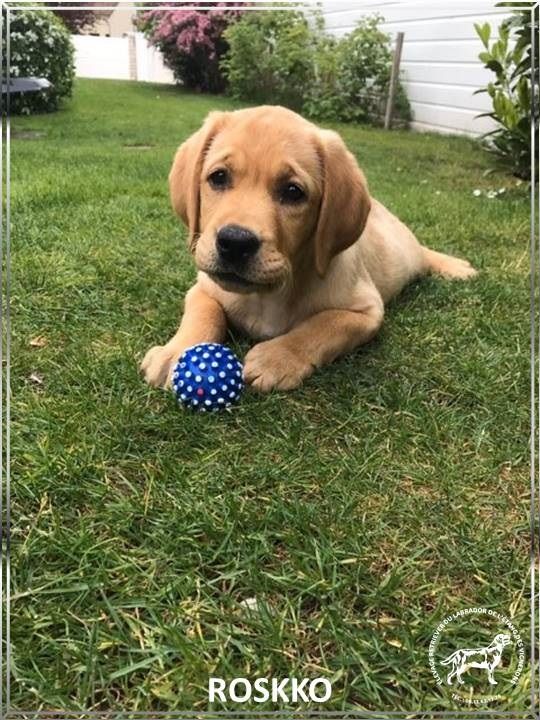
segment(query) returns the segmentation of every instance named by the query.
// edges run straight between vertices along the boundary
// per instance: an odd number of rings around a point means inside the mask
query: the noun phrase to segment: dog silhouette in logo
[[[501,633],[496,635],[488,647],[468,649],[459,649],[452,653],[448,657],[441,661],[441,665],[451,665],[451,670],[447,676],[446,681],[448,685],[452,685],[453,678],[457,677],[458,684],[463,684],[462,675],[470,669],[473,668],[487,669],[489,683],[492,685],[498,684],[494,678],[494,671],[500,663],[502,658],[502,654],[505,646],[511,643],[511,639],[509,635]]]

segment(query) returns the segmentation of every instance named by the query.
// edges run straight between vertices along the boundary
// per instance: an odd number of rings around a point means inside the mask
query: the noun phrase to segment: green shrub
[[[348,106],[348,95],[341,87],[341,78],[343,63],[341,52],[342,42],[333,36],[327,34],[322,35],[315,47],[314,62],[314,76],[309,85],[305,89],[302,107],[303,113],[310,117],[321,120],[338,120],[347,118],[351,112]]]
[[[384,115],[390,79],[392,60],[390,36],[381,31],[379,26],[382,18],[377,15],[362,17],[354,30],[339,40],[327,37],[317,45],[316,66],[316,76],[306,95],[304,106],[306,114],[319,119],[351,121],[367,121],[378,122]],[[395,116],[403,121],[407,121],[411,119],[410,107],[403,87],[398,83],[395,106]]]
[[[483,115],[491,117],[501,126],[484,136],[484,147],[496,156],[499,163],[518,177],[526,179],[531,178],[531,123],[534,119],[537,137],[538,131],[539,115],[538,104],[534,109],[533,115],[532,98],[533,93],[531,68],[533,48],[531,42],[531,33],[532,11],[516,10],[500,25],[498,38],[491,43],[491,28],[489,24],[474,25],[485,49],[479,57],[488,69],[494,73],[495,80],[479,91],[488,93],[492,101],[493,111]],[[535,27],[538,27],[538,6],[534,9]],[[536,68],[538,68],[538,44],[536,44]],[[538,97],[538,83],[536,79],[534,95]],[[538,176],[539,159],[537,155],[536,162],[536,176]],[[512,6],[512,3],[500,3],[500,5]]]
[[[58,109],[61,99],[71,95],[74,75],[74,51],[70,34],[60,19],[48,10],[29,10],[19,9],[11,12],[10,27],[10,74],[12,78],[34,76],[48,79],[54,85],[50,89],[23,95],[15,94],[10,97],[10,111],[15,114],[29,114],[37,112],[50,112]],[[2,35],[2,55],[4,66],[6,62],[6,31]]]
[[[224,34],[230,47],[221,64],[228,81],[229,93],[234,97],[250,101],[285,105],[297,110],[301,109],[306,88],[314,80],[314,47],[316,40],[316,31],[312,29],[304,13],[297,11],[275,10],[248,12],[236,23],[228,27]]]
[[[340,70],[339,84],[342,92],[346,98],[346,116],[341,119],[376,121],[384,115],[389,87],[393,56],[390,36],[382,31],[379,26],[383,18],[377,15],[361,18],[354,30],[343,38],[339,44]],[[394,113],[397,118],[406,121],[411,119],[410,106],[403,88],[399,82],[395,99]]]
[[[250,101],[285,105],[315,119],[351,121],[377,121],[383,116],[389,84],[392,60],[390,37],[380,30],[380,16],[365,17],[352,32],[339,39],[325,33],[322,17],[318,11],[308,16],[299,11],[270,10],[246,14],[240,21],[226,30],[225,35],[229,44],[229,50],[221,64],[228,80],[230,93],[235,97]],[[410,107],[403,89],[399,84],[396,100],[395,115],[403,120],[410,120]]]

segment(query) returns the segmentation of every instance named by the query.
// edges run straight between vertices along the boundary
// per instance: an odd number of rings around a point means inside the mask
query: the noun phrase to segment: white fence
[[[75,68],[77,77],[136,80],[160,83],[174,83],[173,73],[164,65],[161,54],[149,45],[141,33],[134,33],[122,38],[84,35],[74,35],[73,39],[75,50]]]
[[[477,118],[478,114],[491,110],[491,103],[487,94],[474,95],[475,90],[486,85],[494,77],[477,58],[483,48],[474,28],[474,23],[490,22],[494,35],[507,10],[495,7],[497,0],[436,0],[421,2],[410,0],[322,0],[322,9],[327,29],[339,36],[353,29],[357,20],[365,15],[378,13],[384,17],[383,29],[392,35],[400,31],[405,33],[402,61],[402,80],[412,107],[414,121],[411,127],[420,130],[478,135],[491,130],[494,125],[490,118]]]

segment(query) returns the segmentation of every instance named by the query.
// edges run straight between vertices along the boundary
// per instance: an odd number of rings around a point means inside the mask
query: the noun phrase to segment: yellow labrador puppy
[[[431,272],[449,278],[468,279],[477,273],[468,262],[420,246],[413,233],[370,194],[362,171],[338,134],[319,128],[286,108],[266,106],[232,112],[211,112],[201,128],[178,148],[169,177],[172,206],[189,229],[189,245],[199,272],[197,282],[186,295],[183,319],[175,335],[164,345],[151,348],[140,366],[149,385],[169,387],[173,366],[185,349],[200,342],[223,342],[229,323],[258,341],[245,356],[245,381],[260,391],[287,390],[299,386],[314,370],[373,338],[383,322],[384,305],[410,281]]]

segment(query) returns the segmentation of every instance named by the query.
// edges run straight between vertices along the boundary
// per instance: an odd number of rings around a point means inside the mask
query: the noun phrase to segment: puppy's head
[[[267,106],[228,113],[211,113],[200,130],[190,137],[177,151],[169,177],[172,206],[189,228],[189,241],[197,266],[225,289],[237,292],[255,292],[273,289],[293,281],[295,272],[311,268],[321,276],[325,274],[332,258],[359,238],[366,223],[370,205],[365,179],[352,155],[335,132],[321,130],[286,108]]]

